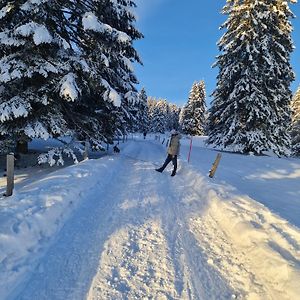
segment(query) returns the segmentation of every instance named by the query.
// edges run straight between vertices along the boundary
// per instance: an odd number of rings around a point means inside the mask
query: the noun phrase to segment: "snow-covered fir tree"
[[[159,133],[163,133],[172,129],[179,129],[179,117],[180,109],[174,104],[170,103],[164,99],[156,99],[152,97],[148,97],[148,106],[149,128],[149,132]]]
[[[161,100],[158,100],[154,108],[154,111],[152,121],[152,128],[153,132],[162,133],[164,133],[167,129],[167,119],[168,105],[166,100],[165,100],[159,99]]]
[[[26,142],[32,138],[42,138],[46,139],[52,136],[61,135],[68,132],[68,127],[63,111],[63,102],[60,98],[65,98],[65,102],[71,101],[78,96],[79,90],[74,82],[74,74],[71,69],[67,52],[64,47],[63,29],[57,25],[63,17],[62,6],[55,1],[20,1],[1,1],[0,12],[0,83],[1,87],[0,110],[0,135],[8,139]],[[67,95],[67,84],[74,84],[71,92]]]
[[[135,19],[131,9],[135,6],[134,1],[119,0],[55,1],[20,1],[1,1],[0,8],[0,84],[1,89],[0,110],[0,133],[2,137],[27,141],[33,138],[48,138],[68,135],[78,140],[88,140],[93,145],[101,148],[101,142],[111,142],[116,131],[124,130],[126,118],[130,113],[121,104],[128,103],[137,96],[134,86],[137,82],[131,64],[135,61],[141,62],[132,44],[135,39],[143,37],[133,25]]]
[[[94,111],[103,113],[103,104],[112,103],[116,109],[110,109],[109,117],[106,115],[102,122],[108,127],[108,120],[113,120],[112,124],[111,133],[116,129],[119,133],[123,134],[133,129],[135,110],[134,105],[138,97],[135,87],[137,80],[133,72],[132,63],[140,60],[133,46],[133,41],[142,37],[142,34],[137,31],[134,26],[135,18],[132,11],[135,6],[134,1],[122,0],[103,0],[101,1],[90,0],[79,3],[75,0],[71,15],[71,19],[75,25],[82,23],[83,30],[79,30],[79,33],[77,37],[80,50],[87,58],[89,66],[91,66],[94,79],[92,88],[88,88],[87,91],[93,91],[92,97],[94,100]],[[113,134],[108,135],[112,138]],[[80,14],[77,13],[81,10]]]
[[[194,135],[204,135],[205,118],[206,106],[205,102],[206,98],[205,85],[204,81],[199,82],[194,82],[191,90],[189,94],[189,98],[187,104],[183,108],[181,112],[180,119],[180,123],[182,131],[187,134]]]
[[[147,95],[145,89],[146,88],[142,88],[139,94],[139,99],[136,104],[137,111],[136,122],[136,131],[141,132],[146,132],[148,131],[149,123],[148,109],[147,100]]]
[[[180,126],[179,125],[179,117],[181,110],[177,105],[170,103],[169,104],[169,110],[168,127],[169,132],[170,130],[174,129],[178,130]]]
[[[293,98],[292,103],[292,112],[293,110],[292,117],[292,129],[291,133],[292,137],[292,146],[293,152],[294,154],[299,156],[300,154],[300,87],[299,87]]]
[[[219,47],[222,52],[217,58],[215,66],[219,67],[217,87],[213,94],[213,100],[209,120],[209,136],[208,143],[246,153],[251,151],[258,154],[263,151],[270,150],[277,154],[289,154],[290,144],[290,137],[288,131],[291,119],[291,115],[289,107],[291,98],[290,84],[295,79],[290,63],[290,55],[293,49],[291,37],[292,26],[290,20],[293,16],[288,3],[296,1],[270,0],[244,0],[240,1],[228,0],[222,12],[229,17],[221,28],[228,29],[219,42]]]

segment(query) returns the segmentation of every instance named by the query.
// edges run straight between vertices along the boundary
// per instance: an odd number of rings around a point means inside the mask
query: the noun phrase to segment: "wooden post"
[[[188,156],[188,164],[190,162],[190,158],[192,147],[192,138],[191,136],[190,146]]]
[[[221,158],[221,154],[219,153],[218,152],[216,159],[213,164],[209,174],[209,177],[212,178],[214,177],[216,171],[219,164]]]
[[[7,155],[7,187],[5,196],[10,196],[13,194],[14,182],[14,153],[11,153]]]

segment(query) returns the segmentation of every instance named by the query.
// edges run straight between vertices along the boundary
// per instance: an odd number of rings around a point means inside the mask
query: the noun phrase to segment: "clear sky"
[[[136,25],[140,31],[144,34],[145,38],[136,42],[135,46],[145,66],[136,66],[135,71],[140,83],[138,88],[145,87],[148,96],[165,99],[180,106],[186,103],[188,95],[194,81],[205,80],[208,96],[215,89],[218,68],[211,68],[215,58],[219,53],[216,43],[225,31],[218,30],[220,26],[226,18],[220,12],[226,1],[222,0],[190,0],[186,1],[178,0],[136,0],[138,6],[137,13],[138,21]],[[297,77],[292,86],[293,92],[300,83],[300,2],[291,6],[292,10],[298,17],[292,21],[294,28],[293,38],[296,48],[292,57],[292,64]],[[209,106],[211,97],[206,100]]]

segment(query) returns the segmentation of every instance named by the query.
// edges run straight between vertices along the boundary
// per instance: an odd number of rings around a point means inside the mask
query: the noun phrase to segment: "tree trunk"
[[[28,142],[26,141],[18,141],[17,144],[16,148],[16,152],[19,153],[25,154],[28,153]]]

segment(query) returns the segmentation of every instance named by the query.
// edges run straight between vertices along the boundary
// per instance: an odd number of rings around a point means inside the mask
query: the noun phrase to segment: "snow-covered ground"
[[[137,137],[121,145],[121,153],[88,160],[72,166],[19,183],[12,198],[0,198],[0,299],[209,299],[300,299],[300,159],[246,156],[222,152],[222,158],[214,180],[206,176],[218,152],[205,147],[201,138],[194,139],[190,163],[186,163],[190,140],[183,139],[178,174],[174,177],[170,176],[171,164],[162,175],[153,170],[165,160],[166,147],[149,135],[146,140]]]

